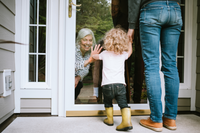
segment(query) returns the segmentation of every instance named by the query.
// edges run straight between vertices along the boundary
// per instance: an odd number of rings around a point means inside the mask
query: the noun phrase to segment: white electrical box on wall
[[[3,92],[4,92],[2,96],[5,97],[10,95],[11,93],[12,84],[11,71],[10,69],[5,69],[3,72]]]

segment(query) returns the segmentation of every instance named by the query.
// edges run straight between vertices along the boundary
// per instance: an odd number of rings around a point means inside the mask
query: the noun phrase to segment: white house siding
[[[15,61],[14,57],[15,51],[15,45],[13,44],[0,44],[0,95],[4,94],[3,93],[3,76],[2,78],[3,70],[6,69],[11,69],[12,73],[11,77],[12,77],[12,94],[6,97],[1,97],[0,100],[0,124],[6,119],[12,115],[15,107],[14,104],[14,90],[15,86],[14,81]],[[15,0],[0,0],[0,40],[4,40],[15,41]]]
[[[197,38],[197,63],[196,78],[197,76],[196,81],[196,111],[199,112],[200,112],[200,0],[198,0],[198,16],[197,21],[198,25]]]

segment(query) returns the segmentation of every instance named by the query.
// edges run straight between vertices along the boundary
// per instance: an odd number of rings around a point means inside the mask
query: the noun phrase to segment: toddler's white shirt
[[[126,85],[125,81],[125,77],[124,68],[125,60],[128,59],[128,53],[126,52],[121,53],[123,54],[116,54],[112,51],[108,51],[106,50],[99,54],[99,59],[103,61],[102,79],[102,81],[101,86],[109,84],[118,83],[120,83]]]

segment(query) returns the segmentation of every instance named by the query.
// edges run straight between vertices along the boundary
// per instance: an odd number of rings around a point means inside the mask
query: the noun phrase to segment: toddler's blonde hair
[[[128,40],[127,33],[121,28],[112,28],[111,30],[106,33],[104,40],[104,48],[108,51],[115,51],[113,52],[117,54],[121,54],[125,51],[128,51]]]

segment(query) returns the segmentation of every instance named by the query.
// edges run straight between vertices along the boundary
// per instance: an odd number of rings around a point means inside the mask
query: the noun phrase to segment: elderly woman
[[[96,44],[95,39],[93,32],[90,29],[84,28],[79,31],[76,42],[76,48],[75,53],[76,57],[75,64],[75,99],[77,98],[83,85],[82,81],[85,76],[89,73],[90,63],[94,62],[94,58],[93,60],[92,55],[99,53],[101,49],[100,46],[94,45]],[[95,46],[94,50],[93,52],[93,46]]]

